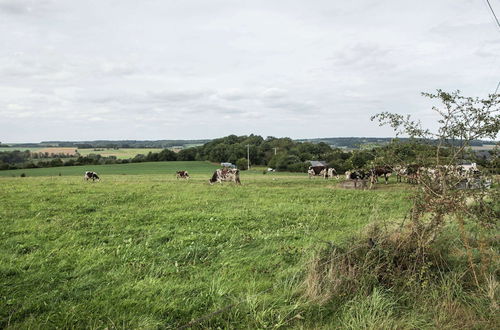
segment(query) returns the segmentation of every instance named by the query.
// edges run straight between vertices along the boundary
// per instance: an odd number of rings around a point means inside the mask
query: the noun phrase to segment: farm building
[[[326,161],[319,161],[318,161],[311,160],[306,162],[309,162],[312,167],[328,167],[328,165]]]

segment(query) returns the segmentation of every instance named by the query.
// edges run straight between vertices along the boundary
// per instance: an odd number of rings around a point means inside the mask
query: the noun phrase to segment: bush
[[[278,154],[274,156],[273,157],[270,161],[268,165],[269,167],[274,168],[278,170],[284,171],[289,170],[289,166],[293,164],[295,164],[302,163],[299,157],[295,155],[289,155],[282,153],[283,154]]]
[[[247,159],[243,158],[241,158],[237,160],[236,163],[237,168],[241,170],[246,170],[248,169],[247,165],[248,163]]]
[[[300,162],[296,163],[294,163],[287,166],[287,170],[291,172],[307,172],[309,165],[308,163]]]
[[[484,273],[478,287],[475,279],[474,270],[469,267],[467,249],[459,242],[451,238],[456,236],[458,228],[449,225],[434,241],[419,242],[419,229],[409,224],[401,228],[384,231],[373,225],[363,236],[350,240],[346,248],[339,247],[330,242],[328,246],[320,250],[309,263],[303,285],[303,296],[318,306],[338,306],[340,322],[347,329],[374,328],[494,328],[497,305],[498,283],[495,272],[498,268],[498,253],[492,251],[489,258],[475,258],[475,270],[483,269]],[[479,249],[482,239],[471,239],[469,244]],[[495,234],[491,232],[490,239],[494,239]]]

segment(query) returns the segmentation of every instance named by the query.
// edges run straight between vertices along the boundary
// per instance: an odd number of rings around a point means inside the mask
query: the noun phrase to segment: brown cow
[[[390,175],[391,175],[393,171],[390,167],[386,166],[376,166],[370,170],[371,174],[372,177],[374,181],[378,182],[378,178],[381,176],[383,176],[385,180],[385,184],[388,184],[388,179]]]

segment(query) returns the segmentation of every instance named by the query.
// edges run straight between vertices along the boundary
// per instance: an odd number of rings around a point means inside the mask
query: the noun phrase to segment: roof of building
[[[311,165],[312,166],[314,167],[321,166],[327,167],[327,162],[325,161],[317,161],[311,160],[309,161]]]

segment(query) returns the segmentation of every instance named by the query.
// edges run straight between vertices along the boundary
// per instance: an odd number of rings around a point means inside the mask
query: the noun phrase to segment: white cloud
[[[493,91],[500,78],[500,36],[487,8],[481,3],[468,0],[421,1],[414,3],[392,0],[366,0],[352,3],[318,0],[311,2],[292,0],[237,2],[226,0],[146,1],[116,0],[0,0],[0,30],[9,32],[0,35],[0,141],[13,141],[118,138],[150,139],[215,137],[233,133],[299,137],[371,135],[380,136],[392,133],[368,121],[371,114],[381,111],[395,111],[423,115],[432,105],[420,96],[420,91],[431,91],[437,88],[460,89],[467,94],[480,96]]]

